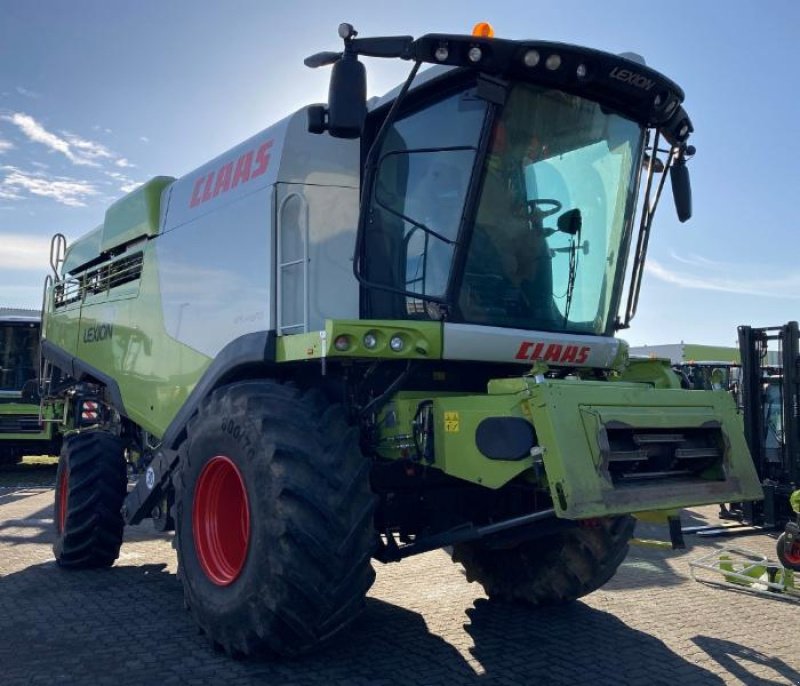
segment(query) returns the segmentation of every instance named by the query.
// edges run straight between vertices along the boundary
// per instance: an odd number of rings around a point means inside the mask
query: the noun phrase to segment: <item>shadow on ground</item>
[[[32,460],[25,458],[23,462],[13,465],[0,465],[0,487],[29,487],[50,488],[55,486],[57,463],[51,459],[43,458]]]
[[[753,673],[753,668],[767,668],[785,679],[792,684],[800,684],[800,672],[778,657],[769,656],[731,641],[713,637],[700,635],[691,639],[722,667],[733,676],[749,686],[774,686],[778,682]]]
[[[180,584],[162,565],[120,566],[107,570],[68,572],[46,562],[0,579],[0,656],[4,686],[28,683],[84,684],[221,683],[233,685],[242,683],[353,685],[368,684],[547,684],[553,686],[581,683],[605,684],[644,683],[663,686],[679,683],[722,684],[716,676],[682,659],[656,638],[630,628],[614,616],[579,603],[563,608],[537,612],[480,599],[467,609],[463,635],[451,645],[429,630],[420,614],[371,597],[365,611],[353,627],[317,654],[290,661],[271,661],[264,658],[236,661],[214,651],[196,629],[184,609]]]

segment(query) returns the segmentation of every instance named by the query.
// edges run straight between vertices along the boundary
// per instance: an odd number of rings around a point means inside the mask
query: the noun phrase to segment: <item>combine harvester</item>
[[[60,435],[55,431],[53,422],[44,420],[40,413],[38,370],[39,364],[40,312],[26,309],[0,307],[0,465],[18,463],[25,455],[58,455],[60,448]]]
[[[494,39],[485,24],[473,35],[361,38],[344,23],[342,52],[321,53],[306,60],[310,67],[333,65],[328,104],[306,107],[180,179],[159,176],[109,207],[102,224],[66,249],[62,236],[54,239],[52,282],[47,285],[43,348],[50,390],[43,402],[68,404],[56,493],[56,560],[67,568],[110,566],[118,556],[124,526],[152,517],[160,528],[175,527],[180,576],[189,610],[208,638],[232,654],[294,654],[312,649],[354,619],[374,578],[371,558],[387,563],[445,546],[491,597],[542,605],[572,601],[606,584],[627,554],[636,512],[761,498],[761,490],[729,394],[681,391],[679,377],[663,361],[629,361],[626,343],[614,336],[635,314],[653,215],[669,174],[680,221],[691,216],[687,161],[691,128],[680,87],[639,60],[565,44]],[[367,105],[365,71],[359,56],[410,60],[414,66],[402,87]],[[126,466],[140,478],[126,495]]]

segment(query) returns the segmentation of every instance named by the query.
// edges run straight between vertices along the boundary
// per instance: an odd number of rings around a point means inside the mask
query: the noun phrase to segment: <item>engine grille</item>
[[[0,434],[7,433],[25,434],[28,433],[32,434],[39,433],[41,429],[38,416],[34,414],[29,415],[25,414],[11,415],[0,416]]]
[[[670,479],[724,479],[722,465],[724,454],[724,438],[719,425],[680,429],[642,429],[625,426],[612,426],[607,425],[601,433],[600,441],[603,466],[614,485]]]

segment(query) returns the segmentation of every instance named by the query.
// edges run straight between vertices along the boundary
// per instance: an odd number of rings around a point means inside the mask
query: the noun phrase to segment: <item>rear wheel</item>
[[[57,536],[53,548],[57,564],[67,568],[90,568],[111,566],[118,556],[122,541],[124,524],[121,509],[127,490],[127,476],[123,442],[118,437],[104,431],[93,431],[72,436],[64,441],[57,470],[54,518]]]
[[[288,656],[309,650],[354,620],[375,577],[370,562],[376,539],[372,519],[375,501],[369,486],[369,465],[359,450],[357,430],[349,426],[342,406],[328,404],[319,393],[269,381],[253,381],[234,384],[215,390],[190,423],[175,480],[177,547],[181,579],[188,608],[203,631],[231,655],[265,651]]]
[[[592,526],[580,526],[528,541],[511,548],[492,548],[480,543],[466,543],[453,546],[453,560],[464,566],[468,580],[480,582],[490,598],[539,605],[566,603],[593,592],[610,580],[627,554],[629,541],[633,534],[635,520],[629,516],[595,520]]]
[[[787,550],[786,539],[787,535],[784,531],[777,540],[776,550],[779,560],[784,567],[791,570],[800,571],[800,542],[797,538],[793,539]]]

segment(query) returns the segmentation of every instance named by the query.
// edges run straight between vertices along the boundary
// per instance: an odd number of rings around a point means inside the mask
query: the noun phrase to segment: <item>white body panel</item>
[[[489,328],[478,325],[445,323],[443,334],[443,355],[444,359],[502,362],[513,362],[530,365],[537,361],[560,366],[609,368],[619,351],[619,342],[616,338],[510,329]]]
[[[358,317],[358,286],[351,269],[358,213],[359,143],[308,133],[306,110],[301,110],[183,177],[166,189],[162,198],[161,232],[156,240],[163,315],[167,332],[175,339],[212,358],[229,342],[247,333],[277,329],[280,324],[296,324],[285,332],[296,333],[323,326],[325,318]],[[298,270],[302,277],[277,279],[282,260],[277,230],[291,213],[304,244]],[[283,287],[283,298],[300,303],[301,319],[287,322],[275,289]]]

